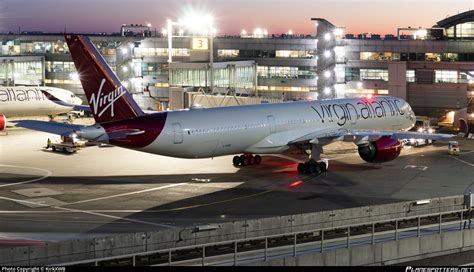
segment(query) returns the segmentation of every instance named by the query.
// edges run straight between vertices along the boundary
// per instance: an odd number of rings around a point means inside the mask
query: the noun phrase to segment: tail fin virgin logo
[[[94,93],[92,94],[89,102],[92,106],[95,115],[101,117],[106,110],[110,108],[111,114],[110,112],[111,117],[114,117],[114,103],[122,96],[127,92],[121,85],[113,91],[108,94],[104,95],[102,92],[103,87],[106,81],[105,79],[102,79],[97,95]]]

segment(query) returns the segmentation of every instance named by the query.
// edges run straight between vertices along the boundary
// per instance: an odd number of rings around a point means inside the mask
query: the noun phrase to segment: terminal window
[[[454,70],[435,70],[435,82],[438,83],[457,83],[459,82],[458,77],[458,71]]]
[[[166,48],[146,48],[138,47],[134,49],[134,56],[137,57],[167,57],[168,55],[168,49]],[[189,57],[190,55],[190,50],[186,48],[176,48],[172,49],[172,56],[181,57]]]
[[[398,60],[400,59],[400,55],[399,53],[385,52],[360,52],[360,60],[374,60],[383,61]]]
[[[218,52],[218,57],[221,58],[235,58],[239,56],[239,51],[237,48],[236,50],[232,49],[219,49]]]
[[[314,52],[303,50],[276,50],[276,58],[313,58],[314,56]]]
[[[465,38],[474,38],[474,22],[467,22],[465,23],[459,24],[455,26],[448,28],[446,31],[448,37]]]
[[[54,73],[69,73],[74,72],[76,71],[75,66],[73,62],[57,61],[46,61],[45,64],[45,71],[49,73],[53,72]]]
[[[388,81],[388,70],[386,69],[360,69],[360,79],[363,80],[377,80]]]
[[[257,76],[261,78],[290,78],[311,79],[315,79],[317,75],[315,67],[305,66],[299,67],[293,66],[295,67],[281,66],[257,66]]]
[[[262,86],[257,86],[257,90],[262,91],[281,91],[300,92],[304,92],[315,91],[316,89],[316,87],[312,87],[294,86],[268,86],[260,85]]]
[[[407,70],[406,73],[406,81],[409,82],[414,82],[416,81],[415,70]]]

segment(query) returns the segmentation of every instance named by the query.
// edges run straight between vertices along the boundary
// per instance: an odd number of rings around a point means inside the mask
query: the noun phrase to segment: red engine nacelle
[[[2,131],[6,129],[6,126],[7,120],[5,116],[6,115],[0,114],[0,131]]]
[[[361,146],[358,147],[358,151],[361,158],[367,162],[376,163],[381,163],[390,161],[396,159],[399,155],[401,151],[402,147],[400,141],[393,139],[388,136],[384,136],[377,140],[378,141],[371,142],[367,145]]]

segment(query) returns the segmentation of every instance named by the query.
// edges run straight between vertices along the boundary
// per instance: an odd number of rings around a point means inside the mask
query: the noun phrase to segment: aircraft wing
[[[357,130],[338,129],[334,130],[319,131],[307,134],[297,139],[290,141],[289,144],[302,143],[310,143],[317,144],[321,142],[326,143],[336,141],[352,141],[357,143],[359,142],[374,141],[382,137],[387,136],[397,140],[406,139],[424,139],[439,140],[452,138],[455,135],[447,134],[425,133],[406,131],[388,131],[366,130]]]
[[[54,134],[63,135],[68,135],[80,129],[86,127],[82,125],[77,125],[65,123],[53,122],[42,121],[32,120],[20,120],[18,121],[11,121],[18,127],[22,127],[26,128],[45,132]]]
[[[80,133],[85,131],[83,129],[87,130],[88,127],[83,125],[77,125],[65,123],[53,122],[42,121],[32,120],[20,120],[11,122],[16,126],[41,131],[53,134],[62,135],[68,136],[76,132],[80,138],[81,137]],[[131,135],[137,135],[145,133],[145,131],[137,129],[119,129],[112,131],[108,132],[107,139],[125,139]],[[82,137],[88,140],[95,140],[102,134],[98,134],[98,136],[93,138],[87,137]]]
[[[80,111],[90,112],[90,106],[88,105],[79,105],[67,103],[60,99],[56,97],[50,93],[44,90],[41,90],[42,93],[51,101],[57,104],[62,106],[71,107],[73,110]]]

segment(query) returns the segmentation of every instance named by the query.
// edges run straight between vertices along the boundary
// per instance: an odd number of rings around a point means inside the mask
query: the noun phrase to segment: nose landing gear
[[[242,155],[233,157],[233,165],[236,166],[244,166],[258,164],[256,165],[260,164],[262,159],[261,156],[257,155],[248,154],[244,154]]]

